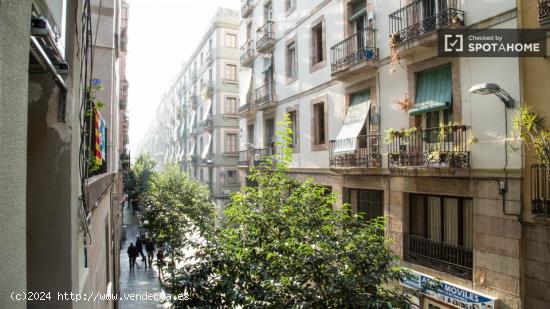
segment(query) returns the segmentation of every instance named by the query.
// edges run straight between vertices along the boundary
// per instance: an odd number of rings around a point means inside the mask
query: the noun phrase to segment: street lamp
[[[472,93],[484,95],[491,94],[495,95],[504,103],[507,108],[514,108],[514,99],[504,90],[497,84],[491,83],[483,83],[481,84],[477,84],[470,88],[469,92]]]

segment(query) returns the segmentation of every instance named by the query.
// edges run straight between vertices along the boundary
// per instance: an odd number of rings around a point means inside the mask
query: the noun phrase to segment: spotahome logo
[[[439,56],[446,57],[541,57],[546,55],[546,35],[545,30],[533,29],[443,29],[438,31],[438,50]]]

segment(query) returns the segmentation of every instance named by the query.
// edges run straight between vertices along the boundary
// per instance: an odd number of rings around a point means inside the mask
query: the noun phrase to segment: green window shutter
[[[417,83],[415,105],[409,111],[409,115],[416,115],[439,110],[449,109],[452,104],[452,70],[450,65],[444,67],[419,73],[417,77]]]
[[[350,102],[350,106],[353,106],[369,100],[370,96],[370,91],[363,91],[365,92],[360,92],[352,94],[351,100]]]

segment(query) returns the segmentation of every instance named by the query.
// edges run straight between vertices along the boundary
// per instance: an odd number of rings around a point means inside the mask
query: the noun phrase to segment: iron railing
[[[255,54],[255,49],[254,41],[252,40],[248,40],[242,45],[240,51],[241,49],[240,61],[241,65],[244,65],[249,63],[253,58]]]
[[[238,152],[238,166],[245,167],[253,166],[258,167],[267,157],[271,156],[275,153],[273,147],[263,147],[265,148],[260,148],[244,150]]]
[[[336,140],[330,141],[329,150],[329,161],[331,167],[357,167],[368,168],[381,167],[382,163],[382,157],[380,153],[379,145],[380,137],[377,135],[366,135],[357,137],[356,144],[356,150],[351,153],[335,153]]]
[[[432,268],[458,276],[468,279],[472,279],[473,257],[473,253],[472,249],[440,242],[409,234],[405,234],[405,260],[411,262]]]
[[[275,102],[274,98],[273,83],[270,82],[256,89],[255,90],[255,103],[258,108],[261,108],[271,104]]]
[[[464,11],[460,10],[459,0],[416,0],[389,15],[389,23],[390,33],[393,37],[396,43],[403,43],[444,27],[451,25],[464,25]]]
[[[550,216],[550,183],[549,179],[550,175],[550,166],[543,164],[531,164],[531,188],[532,210],[533,215],[541,215]]]
[[[260,51],[268,47],[270,42],[274,43],[275,39],[274,26],[274,22],[271,20],[267,20],[265,24],[258,29],[256,47],[257,50]]]
[[[376,41],[375,30],[371,28],[366,28],[359,31],[333,46],[331,49],[331,70],[332,74],[338,73],[347,69],[351,66],[358,64],[365,61],[373,61],[378,59],[378,50],[376,47]]]
[[[242,2],[241,9],[241,16],[242,18],[246,18],[253,10],[253,0],[244,0],[240,2]]]
[[[542,24],[550,24],[550,0],[539,0],[538,5],[539,18],[539,22]]]
[[[392,167],[399,166],[416,166],[435,167],[458,168],[470,168],[470,155],[468,137],[470,127],[463,125],[446,125],[442,127],[426,129],[414,129],[407,131],[393,131],[397,133],[386,136],[386,142],[388,145],[388,166]]]

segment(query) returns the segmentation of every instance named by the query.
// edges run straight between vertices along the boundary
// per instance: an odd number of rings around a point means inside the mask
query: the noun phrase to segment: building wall
[[[4,43],[0,44],[0,70],[6,78],[0,79],[0,136],[3,146],[0,150],[0,154],[3,159],[0,164],[0,197],[3,205],[0,210],[0,221],[10,224],[2,224],[0,231],[2,238],[0,246],[0,259],[2,263],[2,278],[0,282],[0,307],[7,308],[26,308],[25,301],[15,302],[9,299],[12,291],[27,292],[26,231],[27,176],[26,170],[28,107],[28,71],[29,37],[30,25],[28,16],[31,8],[31,1],[8,0],[0,3],[0,18],[2,22],[0,29],[0,41]]]

